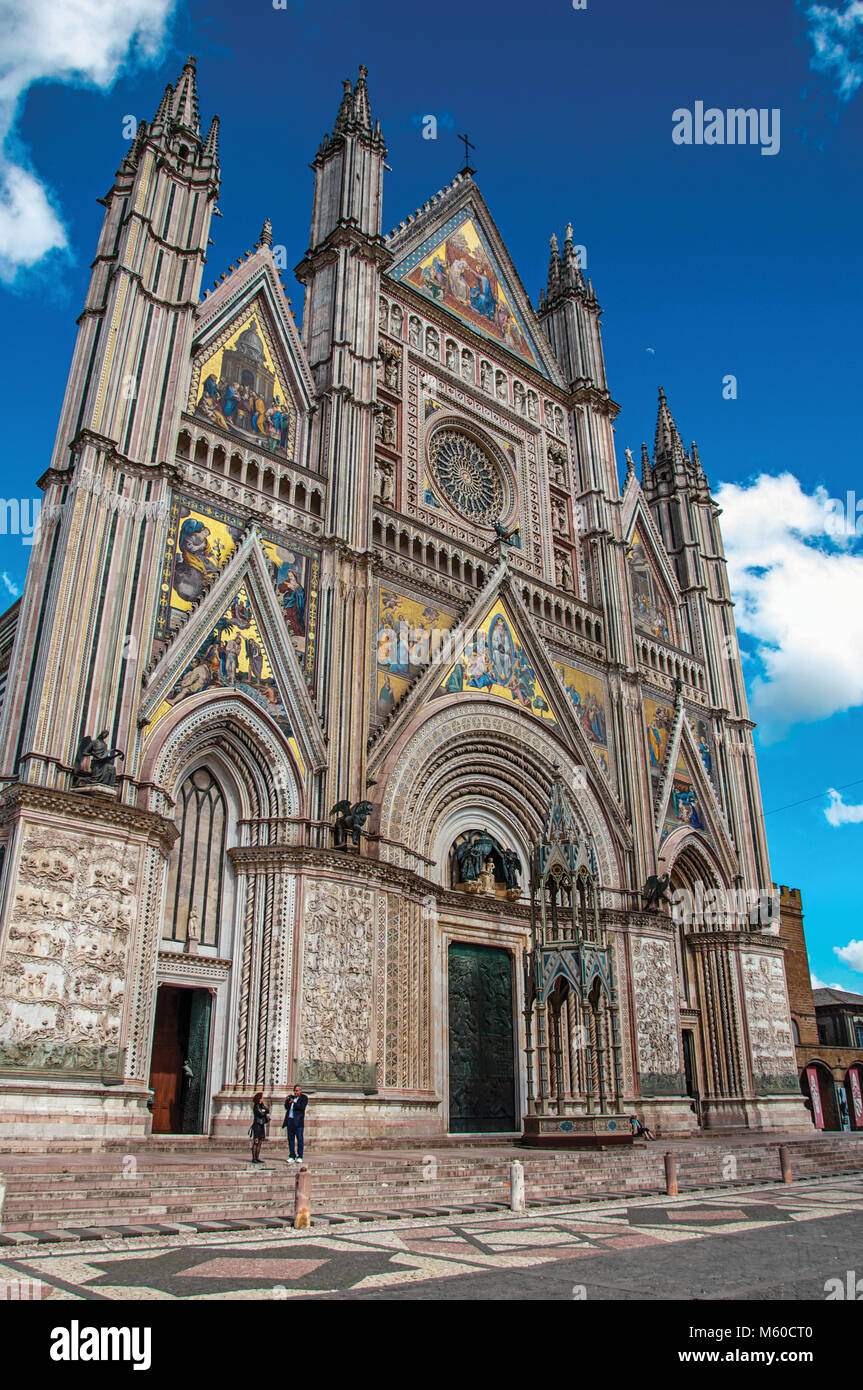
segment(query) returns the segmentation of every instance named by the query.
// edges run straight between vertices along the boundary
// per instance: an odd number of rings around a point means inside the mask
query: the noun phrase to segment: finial
[[[553,252],[557,253],[559,249],[558,244],[556,233],[552,233],[550,240],[550,245]]]
[[[634,462],[631,449],[628,446],[625,450],[625,455],[627,467],[627,475],[634,474]]]
[[[264,222],[258,244],[262,246],[272,246],[272,226],[271,221],[268,216]]]
[[[565,229],[565,243],[571,243],[573,239],[573,228],[571,222],[568,222]]]

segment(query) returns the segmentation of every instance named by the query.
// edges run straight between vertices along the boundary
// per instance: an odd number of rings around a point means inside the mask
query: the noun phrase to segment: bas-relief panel
[[[556,669],[562,680],[576,716],[593,748],[594,753],[607,776],[610,776],[607,708],[605,687],[601,679],[563,663],[555,663]]]
[[[376,695],[375,716],[378,721],[383,721],[403,696],[411,683],[439,653],[442,635],[452,627],[455,621],[455,614],[441,608],[433,602],[425,601],[385,585],[381,585],[378,604],[378,623],[376,639]]]
[[[633,619],[637,627],[653,636],[665,641],[672,641],[674,637],[673,626],[667,599],[655,575],[640,533],[637,528],[633,534],[629,555],[631,571],[633,598]]]
[[[468,209],[462,209],[406,258],[389,272],[394,279],[403,280],[435,303],[448,310],[473,329],[505,347],[546,374],[542,359],[486,238]]]
[[[305,902],[302,988],[301,1058],[332,1062],[371,1063],[372,1046],[375,945],[375,891],[343,883],[322,881],[310,885]]]
[[[157,638],[167,638],[195,605],[212,579],[233,555],[244,532],[244,519],[221,509],[177,495],[173,497],[157,624]],[[314,685],[316,646],[320,551],[300,542],[287,543],[275,533],[260,529],[259,535],[288,633],[310,686]]]
[[[781,958],[769,955],[744,953],[741,960],[753,1072],[757,1075],[774,1076],[796,1071],[796,1054],[791,1030],[784,969]]]
[[[681,1070],[677,1031],[676,986],[671,942],[661,938],[631,937],[632,980],[639,1072],[643,1075],[676,1075]]]
[[[538,717],[552,723],[556,722],[548,700],[527,655],[514,634],[509,616],[502,602],[498,601],[480,626],[473,639],[466,644],[461,657],[452,667],[435,693],[437,697],[458,693],[491,695],[514,703]]]
[[[129,944],[136,924],[139,851],[123,841],[104,837],[92,840],[49,827],[28,830],[23,845],[15,895],[9,918],[8,938],[0,983],[0,1064],[9,1067],[31,1067],[75,1073],[119,1069]]]
[[[297,419],[280,371],[268,342],[261,312],[255,311],[245,316],[228,331],[220,345],[204,359],[196,362],[189,408],[206,423],[218,426],[245,443],[284,457],[292,457]]]

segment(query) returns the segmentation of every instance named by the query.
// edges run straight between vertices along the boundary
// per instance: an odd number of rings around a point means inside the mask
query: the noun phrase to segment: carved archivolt
[[[289,816],[299,814],[300,796],[296,774],[286,750],[267,723],[239,699],[227,698],[216,703],[211,701],[188,714],[169,730],[153,759],[150,779],[174,796],[187,769],[193,762],[206,763],[208,752],[214,752],[230,763],[242,784],[246,801],[242,814],[248,816],[272,815]]]
[[[677,1074],[680,1066],[675,1000],[676,989],[671,941],[653,937],[631,937],[632,981],[639,1069],[641,1073]]]
[[[78,1070],[97,1070],[100,1050],[120,1047],[127,985],[129,945],[137,920],[140,847],[106,836],[91,839],[50,827],[38,827],[26,831],[11,912],[0,989],[0,1056],[6,1064]]]
[[[521,825],[524,841],[533,843],[544,821],[555,764],[560,766],[578,817],[594,839],[603,887],[619,887],[619,868],[608,826],[596,796],[585,782],[584,774],[561,745],[536,722],[527,727],[523,716],[494,704],[477,702],[468,713],[452,705],[430,716],[404,746],[385,786],[380,819],[381,834],[433,858],[437,829],[446,813],[464,799],[483,800],[496,805]]]

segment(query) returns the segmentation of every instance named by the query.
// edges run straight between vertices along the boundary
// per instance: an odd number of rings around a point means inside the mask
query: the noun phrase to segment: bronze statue
[[[658,908],[660,903],[669,900],[667,890],[670,875],[666,872],[660,876],[652,875],[648,877],[643,892],[645,899],[645,906],[648,910],[653,907]]]
[[[95,739],[85,735],[81,740],[76,757],[74,767],[73,785],[86,785],[108,787],[115,787],[117,778],[114,762],[116,758],[124,759],[124,754],[119,748],[110,748],[108,742],[110,732],[106,729],[100,732]],[[89,768],[85,772],[82,761],[89,757]]]
[[[502,856],[503,862],[504,878],[507,889],[516,891],[519,887],[518,877],[522,871],[521,863],[516,851],[511,849],[505,849]]]
[[[368,801],[361,801],[352,805],[347,798],[336,803],[330,813],[336,819],[333,828],[335,848],[343,848],[347,846],[349,832],[351,833],[352,843],[358,846],[360,842],[361,830],[372,810],[372,803]]]

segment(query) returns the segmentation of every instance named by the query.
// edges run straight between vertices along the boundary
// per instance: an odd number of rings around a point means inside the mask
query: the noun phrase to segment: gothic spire
[[[685,451],[675,422],[671,414],[663,388],[660,387],[654,450],[654,463],[669,462],[674,466],[685,469],[686,461]]]
[[[553,233],[550,239],[550,257],[548,277],[547,296],[550,300],[559,292],[561,281],[561,261],[556,233]]]
[[[173,122],[200,140],[200,127],[196,80],[196,58],[191,54],[187,59],[178,82],[172,105]]]
[[[216,164],[218,164],[219,152],[219,137],[220,119],[218,115],[214,115],[205,142],[203,152],[205,158],[208,157]]]
[[[353,100],[352,85],[350,79],[343,79],[343,94],[334,126],[334,135],[345,132],[353,120]]]
[[[563,259],[563,286],[568,289],[584,289],[584,281],[580,264],[573,242],[573,231],[572,224],[568,223],[565,230],[565,235]]]
[[[257,246],[272,246],[272,223],[268,216],[264,222]]]
[[[367,132],[371,132],[371,114],[366,79],[369,70],[363,65],[359,66],[359,75],[353,94],[353,102],[354,120],[361,129]]]
[[[174,87],[169,83],[166,87],[162,98],[151,125],[154,127],[159,126],[164,126],[168,120],[174,95]]]
[[[648,449],[646,442],[642,442],[641,449],[641,482],[643,490],[649,488],[653,485],[653,471]]]

